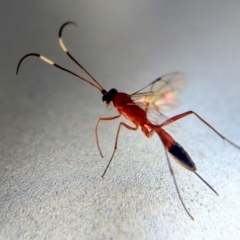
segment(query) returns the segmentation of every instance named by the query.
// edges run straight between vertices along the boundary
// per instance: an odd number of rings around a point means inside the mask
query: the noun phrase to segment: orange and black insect
[[[145,136],[149,138],[155,133],[158,135],[165,149],[168,166],[173,177],[175,187],[179,198],[183,207],[191,219],[194,219],[186,207],[180,194],[173,170],[169,159],[169,155],[183,167],[192,172],[199,178],[216,194],[218,194],[196,171],[196,165],[188,154],[181,145],[174,140],[163,128],[164,127],[174,122],[191,114],[193,114],[201,121],[214,131],[218,136],[240,150],[240,147],[222,135],[201,117],[196,113],[192,111],[188,111],[172,117],[168,118],[159,112],[167,107],[175,106],[177,102],[177,96],[184,84],[185,80],[185,75],[178,72],[172,73],[158,78],[149,84],[147,86],[132,94],[128,94],[123,92],[119,92],[115,89],[111,89],[107,92],[90,73],[70,54],[62,40],[62,31],[64,27],[70,24],[77,25],[73,22],[66,22],[61,27],[59,31],[59,42],[62,49],[90,78],[92,82],[57,64],[42,55],[35,53],[30,53],[22,57],[18,64],[16,73],[18,73],[20,65],[24,59],[30,56],[34,56],[38,57],[49,64],[71,74],[99,90],[102,94],[102,101],[108,105],[112,103],[118,113],[116,116],[108,117],[103,117],[98,120],[95,128],[96,142],[101,157],[103,157],[98,138],[98,126],[101,121],[109,121],[123,116],[133,124],[132,126],[124,122],[120,122],[116,133],[114,149],[110,159],[102,175],[103,178],[114,156],[117,147],[119,134],[122,127],[135,131],[140,127]]]

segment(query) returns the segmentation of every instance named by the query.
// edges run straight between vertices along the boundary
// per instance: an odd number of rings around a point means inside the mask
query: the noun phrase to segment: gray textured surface
[[[107,123],[100,126],[101,144],[105,158],[101,160],[95,144],[94,127],[99,117],[115,114],[114,110],[109,112],[101,102],[101,95],[89,86],[35,58],[27,59],[23,64],[19,75],[15,77],[15,68],[20,57],[29,52],[39,52],[75,71],[79,70],[62,52],[57,41],[57,32],[63,21],[74,20],[79,24],[79,28],[69,26],[63,37],[69,49],[90,72],[108,89],[112,87],[131,93],[161,75],[179,69],[188,75],[189,83],[182,95],[183,106],[166,114],[170,116],[188,110],[194,110],[226,136],[240,144],[239,113],[240,67],[240,1],[234,1],[169,1],[89,1],[3,1],[0,5],[1,34],[0,95],[0,239],[7,239],[238,239],[240,234],[240,175],[240,152],[222,141],[218,137],[192,116],[182,122],[171,132],[187,150],[197,164],[200,174],[214,186],[221,196],[217,197],[193,175],[175,164],[176,177],[185,203],[196,220],[192,222],[184,211],[177,196],[167,167],[164,153],[158,138],[146,139],[141,132],[122,131],[119,141],[119,148],[104,180],[100,177],[111,154],[117,123]]]

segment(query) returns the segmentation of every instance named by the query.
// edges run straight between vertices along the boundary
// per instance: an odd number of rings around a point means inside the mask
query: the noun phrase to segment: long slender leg
[[[180,193],[179,190],[176,180],[173,169],[170,162],[166,149],[165,151],[167,160],[169,168],[170,171],[173,178],[175,187],[179,198],[182,204],[182,205],[186,212],[193,221],[194,221],[194,219],[190,213],[187,209],[183,201]]]
[[[120,117],[122,115],[118,114],[120,115],[109,117],[105,117],[99,118],[99,119],[95,127],[95,133],[97,146],[100,154],[103,159],[103,155],[99,145],[98,134],[98,128],[99,122],[104,120],[105,121],[113,120]]]
[[[110,159],[107,165],[107,166],[104,171],[102,175],[102,179],[103,178],[112,160],[114,155],[117,148],[119,134],[121,126],[125,126],[126,128],[130,130],[134,130],[134,131],[138,129],[138,125],[135,125],[135,127],[132,127],[123,122],[120,122],[119,126],[118,127],[116,136],[115,141],[114,150]]]
[[[176,121],[187,116],[191,114],[193,114],[201,121],[205,124],[211,129],[221,138],[224,140],[226,140],[228,143],[237,148],[240,149],[240,146],[239,146],[231,141],[221,134],[207,122],[195,112],[193,111],[187,111],[187,112],[180,114],[170,118],[161,124],[160,127],[166,126],[167,125],[173,122],[174,121]]]

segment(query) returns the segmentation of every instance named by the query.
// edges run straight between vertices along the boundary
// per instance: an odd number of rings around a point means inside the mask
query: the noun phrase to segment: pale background
[[[59,28],[64,21],[73,20],[79,24],[78,28],[70,26],[62,33],[65,43],[73,54],[99,81],[108,90],[113,87],[131,93],[163,74],[178,70],[185,72],[189,79],[187,87],[182,94],[182,106],[165,114],[169,116],[193,109],[223,134],[240,145],[240,27],[240,1],[175,1],[111,0],[53,1],[8,1],[0,2],[1,37],[0,80],[0,239],[237,239],[240,235],[240,152],[219,138],[193,116],[180,121],[176,128],[171,128],[171,133],[185,148],[198,166],[198,172],[220,193],[219,198],[193,175],[173,162],[177,179],[184,202],[194,217],[194,223],[185,213],[178,198],[166,163],[165,154],[158,138],[147,139],[141,132],[122,131],[119,140],[119,149],[104,179],[100,179],[112,152],[117,122],[101,123],[99,131],[101,145],[105,158],[101,160],[95,143],[94,128],[99,117],[115,115],[115,110],[108,111],[101,100],[101,94],[91,87],[33,57],[25,60],[21,67],[19,75],[15,76],[17,62],[26,53],[37,52],[47,56],[62,65],[79,73],[78,67],[70,61],[60,48],[56,38]]]

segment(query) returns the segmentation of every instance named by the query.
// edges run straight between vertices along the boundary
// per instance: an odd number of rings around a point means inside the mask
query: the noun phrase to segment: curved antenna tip
[[[40,57],[40,54],[34,53],[30,53],[25,55],[20,59],[20,61],[18,63],[16,72],[16,76],[18,74],[19,70],[21,64],[24,59],[30,56],[33,56]]]
[[[67,25],[73,25],[77,27],[78,25],[76,22],[72,21],[68,21],[63,24],[62,25],[60,28],[59,33],[59,37],[61,37],[63,28]]]
[[[68,21],[66,22],[61,26],[65,26],[71,24],[75,26],[79,26],[78,25],[76,22],[72,21]]]

